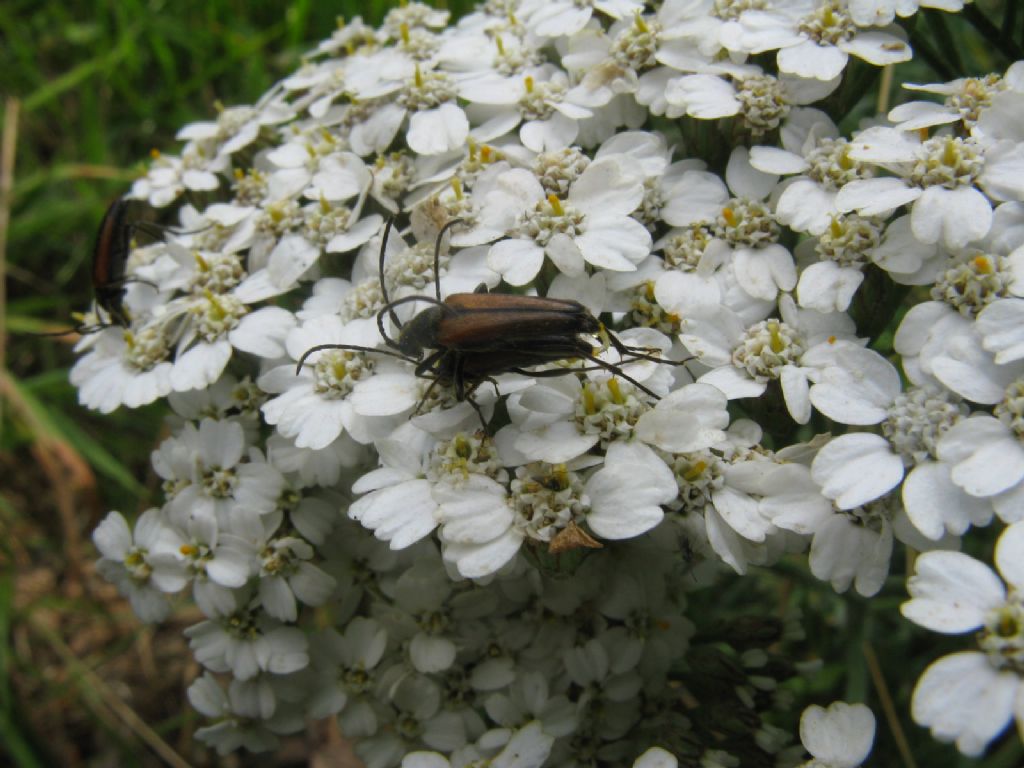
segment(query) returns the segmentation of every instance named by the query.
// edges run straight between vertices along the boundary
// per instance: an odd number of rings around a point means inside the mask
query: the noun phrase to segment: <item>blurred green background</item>
[[[90,531],[110,508],[131,516],[160,500],[158,484],[149,467],[149,455],[161,437],[160,406],[101,417],[80,407],[66,377],[73,360],[70,338],[39,338],[24,334],[65,329],[72,311],[86,308],[90,300],[89,262],[95,230],[107,205],[141,173],[152,148],[176,152],[175,133],[182,124],[212,117],[216,101],[228,106],[252,102],[276,80],[299,65],[302,55],[334,28],[338,16],[378,22],[391,4],[382,0],[284,3],[249,0],[77,2],[6,0],[0,5],[0,100],[16,165],[3,168],[12,185],[0,203],[9,220],[0,257],[6,272],[0,364],[0,722],[0,765],[81,765],[309,764],[314,758],[349,766],[340,737],[328,724],[274,756],[216,759],[191,741],[197,719],[184,702],[183,690],[197,674],[180,632],[198,616],[185,610],[159,629],[140,627],[114,590],[94,575]],[[1024,34],[1024,2],[982,2],[960,18],[927,11],[906,25],[919,60],[895,72],[894,82],[946,80],[960,73],[1000,72],[1016,57]],[[901,653],[921,652],[919,667],[937,655],[932,638],[892,625],[902,589],[896,577],[892,600],[846,608],[817,606],[822,629],[838,631],[820,650],[844,648],[843,627],[855,626],[905,688],[894,692],[897,707],[916,744],[929,743],[926,735],[906,722],[909,679]],[[1020,766],[1020,744],[1012,737],[985,761],[960,761],[949,748],[939,748],[920,764]],[[870,666],[859,655],[836,672],[839,689],[854,666],[862,671],[862,685],[869,688]],[[881,734],[885,752],[897,755],[891,737]],[[885,610],[884,622],[871,618]]]

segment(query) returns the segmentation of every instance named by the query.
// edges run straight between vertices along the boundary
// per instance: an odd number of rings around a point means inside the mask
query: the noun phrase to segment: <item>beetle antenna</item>
[[[83,335],[95,332],[109,326],[96,325],[94,326],[76,326],[66,330],[57,332],[23,332],[23,335],[42,338],[49,337],[60,337],[75,334]]]
[[[160,242],[164,240],[165,233],[169,233],[173,235],[184,235],[197,234],[205,231],[213,227],[213,222],[209,223],[199,228],[188,230],[169,225],[163,225],[155,222],[143,221],[136,221],[125,225],[133,239],[136,232],[140,232],[150,237],[155,241]]]
[[[675,366],[684,366],[688,363],[696,359],[694,355],[680,360],[668,358],[642,352],[643,348],[624,346],[620,353],[625,361],[644,360],[660,364]],[[656,348],[650,351],[657,352]]]
[[[120,327],[118,323],[112,322],[103,322],[101,318],[100,322],[89,324],[78,324],[66,330],[49,332],[30,332],[32,331],[18,332],[22,335],[37,337],[48,337],[52,338],[65,336],[76,334],[83,336],[99,332],[107,328]]]
[[[437,300],[441,302],[440,285],[440,257],[441,245],[444,234],[457,224],[463,223],[461,219],[455,218],[447,222],[439,231],[435,243],[434,261],[435,277],[435,292]]]
[[[656,363],[676,366],[684,365],[695,358],[691,357],[681,360],[675,360],[653,354],[660,351],[655,348],[632,347],[625,344],[611,331],[602,323],[598,335],[606,344],[611,346],[624,358],[628,355],[632,360],[641,359]]]
[[[385,312],[389,316],[393,324],[401,331],[403,326],[394,309],[401,304],[419,300],[442,305],[439,280],[439,268],[441,241],[446,231],[463,220],[453,219],[446,223],[439,232],[435,245],[434,261],[435,273],[435,300],[425,296],[411,296],[391,301],[388,294],[384,273],[384,267],[386,252],[386,247],[394,222],[394,216],[386,222],[379,257],[379,275],[383,302],[384,306],[377,315],[377,324],[381,335],[388,346],[398,349],[398,344],[386,332],[383,320]]]
[[[383,349],[349,344],[323,344],[309,348],[303,353],[298,362],[296,368],[296,376],[300,373],[305,362],[313,353],[330,349],[338,349],[380,354],[394,357],[405,360],[407,362],[413,362],[408,356]]]
[[[392,309],[388,294],[385,279],[384,270],[384,266],[387,242],[394,224],[394,216],[387,220],[382,240],[379,256],[379,276],[383,302],[386,310],[388,310],[391,320],[400,331],[403,326]],[[387,336],[383,331],[383,324],[378,314],[378,324],[381,328],[382,334],[387,341]],[[394,345],[389,342],[390,347]]]
[[[104,283],[103,288],[116,287],[123,287],[131,283],[142,284],[151,287],[155,290],[159,290],[159,286],[151,281],[141,278],[133,276],[127,276],[119,278],[113,279]]]

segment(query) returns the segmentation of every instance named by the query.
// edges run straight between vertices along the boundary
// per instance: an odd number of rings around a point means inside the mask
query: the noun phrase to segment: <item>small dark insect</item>
[[[327,349],[341,349],[389,355],[415,364],[415,376],[434,379],[420,402],[420,408],[436,385],[452,386],[457,401],[468,401],[477,411],[482,423],[486,422],[472,394],[484,382],[495,384],[493,377],[507,372],[536,377],[552,377],[590,370],[607,369],[656,399],[658,395],[625,373],[620,367],[597,357],[593,346],[582,335],[597,335],[627,360],[645,360],[674,365],[682,363],[651,356],[651,350],[626,346],[578,301],[488,292],[483,284],[474,293],[454,293],[441,300],[439,279],[441,242],[446,232],[461,221],[448,221],[437,235],[434,255],[435,297],[416,295],[389,300],[384,279],[385,251],[393,220],[387,222],[380,252],[379,271],[384,306],[377,314],[377,324],[385,343],[395,351],[344,344],[320,344],[305,351],[297,365],[297,374],[310,355]],[[398,306],[416,302],[432,304],[403,325],[395,311]],[[532,366],[567,360],[584,360],[590,363],[588,367],[528,370]],[[390,337],[385,328],[386,315],[399,330],[397,339]]]
[[[96,304],[106,312],[111,324],[127,327],[131,322],[123,306],[125,278],[124,271],[131,248],[132,227],[127,223],[128,202],[122,197],[116,199],[108,208],[101,222],[93,252],[91,276]]]
[[[112,326],[128,327],[131,321],[123,302],[125,285],[131,282],[152,283],[125,275],[125,267],[132,248],[132,239],[135,231],[143,231],[155,237],[161,237],[158,226],[142,222],[128,222],[129,201],[120,196],[108,207],[101,221],[93,248],[91,267],[91,281],[96,304],[107,316],[94,324],[80,324],[70,330],[57,333],[33,334],[47,336],[61,336],[71,333],[90,334]]]

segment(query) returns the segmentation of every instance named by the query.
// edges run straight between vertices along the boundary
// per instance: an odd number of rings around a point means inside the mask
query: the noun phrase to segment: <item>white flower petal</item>
[[[812,477],[821,487],[825,497],[834,500],[839,509],[853,509],[885,494],[900,482],[904,471],[901,459],[892,453],[886,440],[878,435],[867,433],[850,433],[832,440],[819,451],[812,464]]]
[[[659,747],[651,747],[642,754],[637,759],[633,764],[633,768],[678,768],[678,760],[669,752]]]
[[[433,673],[442,672],[450,668],[455,659],[456,651],[454,643],[448,638],[441,636],[431,636],[419,631],[412,639],[409,646],[409,655],[413,665],[417,670],[423,673]]]
[[[812,572],[819,579],[828,580],[836,591],[843,592],[853,583],[861,596],[870,597],[877,593],[883,585],[887,574],[893,545],[892,526],[885,524],[879,532],[855,523],[844,514],[833,514],[816,530],[812,543],[808,562]]]
[[[270,254],[267,267],[267,272],[274,286],[282,290],[290,289],[300,277],[316,262],[320,255],[320,249],[312,244],[300,235],[288,234],[281,238]]]
[[[948,634],[966,633],[982,626],[990,612],[1003,604],[1006,594],[1003,584],[988,566],[962,553],[946,551],[931,551],[920,555],[915,564],[915,573],[908,582],[908,590],[913,599],[901,605],[901,612],[908,619],[931,630]]]
[[[1008,140],[998,141],[994,147],[989,147],[986,152],[985,164],[978,182],[987,195],[997,200],[1021,200],[1024,196],[1024,147],[1019,142],[1020,138],[1012,141]],[[1007,111],[1010,118],[1007,122],[1018,135],[1021,129],[1020,110],[1020,96],[1016,95],[1011,109]],[[982,116],[995,118],[995,113],[984,115],[990,110],[982,110]],[[996,94],[992,101],[998,105],[1000,94]]]
[[[503,750],[490,761],[490,768],[540,768],[545,764],[554,743],[554,738],[543,731],[541,723],[537,721],[532,721],[516,732],[511,738]]]
[[[776,217],[779,222],[799,232],[806,232],[813,235],[821,235],[828,227],[836,210],[836,192],[825,189],[809,179],[799,178],[786,186],[776,203]]]
[[[905,131],[915,131],[925,128],[956,122],[959,118],[958,114],[944,105],[932,102],[913,101],[899,105],[888,112],[888,118],[899,129]]]
[[[511,529],[482,546],[474,545],[469,546],[449,545],[445,551],[445,559],[455,563],[460,574],[467,578],[482,578],[497,572],[517,554],[524,538],[522,533]]]
[[[809,266],[801,275],[796,290],[800,306],[824,313],[833,312],[846,312],[854,295],[865,278],[860,269],[843,267],[832,261],[823,261]]]
[[[845,213],[854,210],[864,216],[872,216],[887,215],[894,210],[919,198],[923,192],[919,189],[911,186],[901,179],[890,177],[881,177],[853,181],[846,184],[838,192],[835,203],[838,210]]]
[[[636,434],[642,440],[668,452],[689,452],[703,450],[724,441],[726,437],[724,430],[728,424],[727,401],[722,391],[711,385],[693,384],[674,391],[660,401],[654,409],[642,414],[636,425]]]
[[[357,383],[348,399],[356,413],[366,416],[389,416],[398,414],[414,407],[421,396],[417,379],[409,373],[381,373],[373,376],[366,381]]]
[[[807,160],[799,154],[775,147],[763,146],[755,146],[750,149],[749,161],[752,166],[768,174],[780,175],[797,174],[806,171],[809,167]]]
[[[912,50],[904,41],[894,35],[881,31],[859,31],[852,39],[840,42],[838,46],[845,52],[858,57],[876,66],[884,66],[903,62],[912,59]]]
[[[915,202],[911,214],[911,226],[915,237],[922,242],[930,244],[942,241],[947,248],[954,250],[962,248],[968,243],[981,238],[989,231],[993,218],[992,206],[982,193],[973,187],[963,187],[951,190],[938,186],[926,188]]]
[[[546,152],[559,150],[569,146],[574,142],[579,132],[579,122],[555,110],[546,120],[532,120],[524,123],[520,128],[519,135],[524,146],[535,152]]]
[[[92,537],[94,543],[102,556],[115,561],[123,561],[132,545],[132,534],[124,517],[118,512],[110,512],[93,532]]]
[[[447,758],[436,752],[417,751],[406,754],[402,760],[401,768],[451,768],[451,764]]]
[[[669,104],[684,108],[689,116],[701,119],[716,119],[735,115],[741,108],[740,102],[732,85],[717,76],[700,74],[681,77],[669,83],[664,93]]]
[[[1005,529],[998,539],[995,555],[995,562],[1005,580],[1019,590],[1024,584],[1024,523],[1016,523]]]
[[[524,285],[531,281],[540,270],[544,259],[544,249],[531,240],[519,239],[509,239],[497,242],[490,247],[487,259],[488,267],[501,275],[503,279],[511,285],[516,286]]]
[[[820,369],[817,382],[810,390],[811,401],[817,409],[830,418],[843,424],[862,425],[877,424],[887,417],[889,407],[901,389],[899,374],[893,366],[877,352],[853,344],[833,345],[821,345],[822,357],[817,358],[810,352],[804,357],[803,364],[816,367],[817,359],[823,360],[825,366]]]
[[[811,40],[807,40],[801,44],[780,50],[777,55],[779,70],[799,77],[830,81],[842,73],[848,59],[847,53],[834,46],[822,46]]]
[[[767,387],[767,383],[760,383],[751,379],[742,372],[731,366],[722,366],[698,378],[698,383],[704,383],[714,386],[723,392],[730,400],[751,397],[761,396]],[[687,347],[694,351],[688,343]],[[807,412],[809,418],[809,408]]]
[[[616,442],[609,447],[605,460],[605,466],[591,477],[585,485],[585,492],[591,499],[591,510],[587,517],[588,524],[599,537],[610,539],[629,538],[640,535],[659,523],[664,513],[660,506],[676,497],[678,490],[672,471],[650,448],[641,443],[624,443]]]
[[[908,516],[918,530],[931,540],[938,541],[948,532],[958,536],[963,534],[970,525],[987,525],[993,515],[991,502],[967,494],[951,480],[950,466],[935,462],[921,462],[905,478],[902,490],[902,497]]]
[[[840,701],[832,703],[827,709],[812,705],[803,711],[800,722],[800,738],[808,752],[823,763],[834,768],[856,768],[866,759],[873,745],[876,724],[874,716],[869,708],[862,704],[849,704]]]
[[[296,598],[283,577],[265,577],[260,580],[259,587],[259,600],[269,615],[282,621],[294,622],[298,614]]]
[[[411,544],[429,534],[437,524],[436,513],[437,505],[430,496],[430,483],[425,480],[412,480],[370,493],[354,502],[348,509],[348,516],[374,531],[375,535],[382,540],[391,541],[393,549],[400,549]]]
[[[584,454],[600,441],[600,436],[596,434],[581,434],[574,423],[559,421],[548,426],[521,434],[514,444],[515,448],[528,457],[554,464],[568,462]]]
[[[987,351],[995,353],[994,361],[998,366],[1024,358],[1024,299],[1011,299],[998,299],[986,307],[977,315],[975,327],[982,339],[982,345]]]
[[[448,102],[436,108],[414,112],[411,117],[406,138],[410,148],[422,155],[437,155],[463,147],[469,134],[469,122],[464,111],[454,103]]]
[[[806,369],[793,365],[784,365],[780,377],[780,383],[787,409],[795,422],[799,424],[806,424],[810,420],[811,412],[811,403],[809,382]]]
[[[916,722],[929,728],[936,739],[946,742],[956,741],[958,749],[965,755],[976,756],[981,754],[989,742],[1006,728],[1013,715],[1014,698],[1020,685],[1017,675],[1010,671],[1000,672],[993,668],[985,656],[978,652],[962,652],[941,658],[926,669],[916,685],[912,700],[912,716]]]
[[[757,249],[745,248],[738,249],[735,254],[735,273],[737,281],[742,289],[753,297],[773,302],[780,291],[791,291],[797,284],[797,274],[792,254],[781,244],[771,244],[766,247]]]
[[[380,229],[384,217],[378,214],[373,214],[357,221],[348,231],[335,235],[327,244],[324,250],[330,253],[347,253],[367,243]]]
[[[236,328],[231,331],[228,337],[231,344],[239,350],[265,358],[272,359],[284,357],[286,353],[284,342],[286,335],[296,326],[296,317],[290,312],[280,307],[265,307],[243,317]]]
[[[973,496],[988,497],[1001,493],[1011,488],[1024,478],[1024,448],[1000,421],[989,416],[976,416],[954,424],[940,440],[938,445],[939,459],[956,462],[952,472],[952,481]]]
[[[670,196],[662,209],[662,218],[671,226],[684,226],[701,221],[713,222],[729,198],[728,190],[718,175],[703,171],[687,171],[672,188]]]
[[[213,342],[199,342],[176,359],[170,378],[173,389],[179,392],[206,388],[219,379],[232,355],[232,345],[228,340],[223,338]]]
[[[757,500],[726,485],[721,489],[713,493],[713,500],[715,507],[722,518],[730,527],[746,540],[756,542],[763,542],[772,527],[771,523],[761,515]]]
[[[580,250],[578,240],[575,240],[566,233],[557,233],[549,241],[544,252],[561,273],[570,277],[580,277],[584,275],[585,265],[583,256]]]
[[[571,187],[568,196],[569,201],[586,214],[593,214],[597,219],[605,216],[616,218],[627,216],[635,210],[643,200],[644,192],[643,177],[627,171],[617,157],[611,156],[591,163]]]
[[[588,219],[586,231],[575,239],[584,260],[593,266],[614,271],[633,271],[639,263],[649,255],[652,243],[650,233],[640,222],[628,217],[604,216],[596,219]]]

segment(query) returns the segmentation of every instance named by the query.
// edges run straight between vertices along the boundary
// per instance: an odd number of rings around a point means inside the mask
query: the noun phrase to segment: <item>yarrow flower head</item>
[[[943,103],[908,102],[844,135],[867,77],[914,54],[896,17],[960,9],[958,0],[665,0],[489,0],[460,19],[416,1],[389,10],[380,28],[350,18],[254,104],[230,106],[179,131],[180,151],[156,155],[128,196],[174,224],[151,242],[98,251],[119,268],[84,319],[71,379],[84,406],[103,413],[168,401],[173,412],[150,457],[162,498],[133,522],[113,511],[95,529],[99,567],[146,622],[164,621],[185,600],[199,609],[185,633],[202,674],[188,688],[192,705],[211,721],[196,736],[220,752],[269,750],[313,720],[333,717],[367,768],[580,768],[772,765],[854,768],[868,758],[876,724],[863,704],[801,707],[798,697],[830,683],[814,681],[813,611],[828,610],[829,626],[847,621],[840,592],[890,596],[908,547],[918,554],[904,616],[937,632],[972,633],[976,647],[932,663],[910,702],[915,719],[968,754],[979,754],[1020,712],[1024,467],[1024,67],[915,88]],[[1004,527],[996,551],[998,571],[953,549],[994,522]],[[803,566],[813,577],[796,593],[781,585]]]

